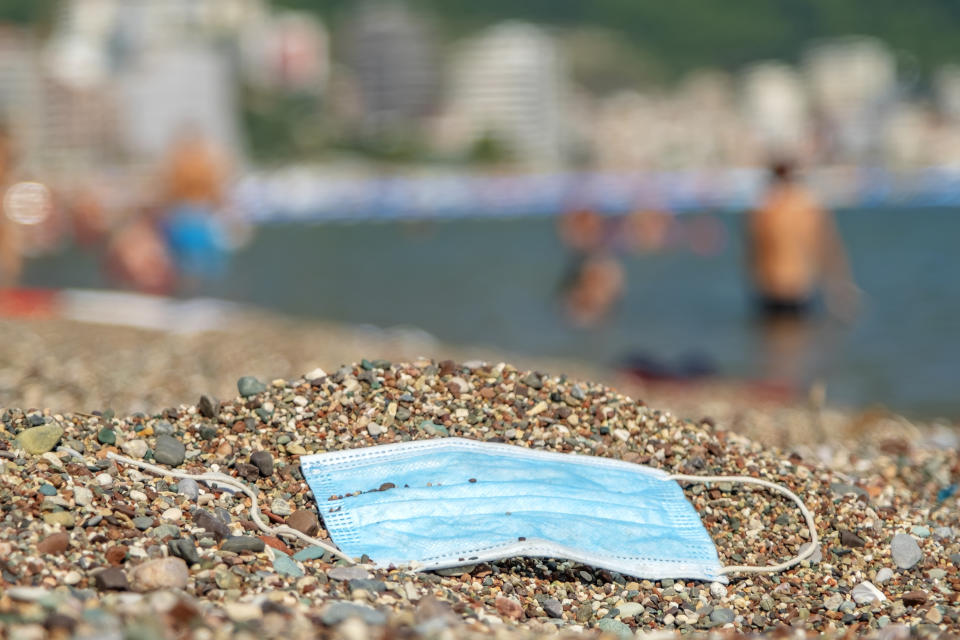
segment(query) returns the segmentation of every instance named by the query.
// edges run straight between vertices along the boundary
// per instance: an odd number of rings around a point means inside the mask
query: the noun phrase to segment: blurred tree
[[[634,0],[489,0],[409,0],[408,6],[436,16],[449,38],[460,37],[480,27],[506,19],[519,19],[563,27],[599,27],[618,32],[641,56],[644,62],[664,69],[669,77],[678,78],[692,69],[708,66],[735,69],[751,61],[767,58],[796,60],[811,40],[849,34],[871,35],[881,38],[896,50],[912,53],[925,73],[941,63],[960,60],[960,39],[955,36],[960,23],[960,3],[955,0],[792,0],[739,0],[723,2],[704,2],[700,0],[671,0],[667,2],[645,2]],[[275,4],[314,11],[333,22],[355,0],[274,0]]]
[[[473,163],[487,165],[494,165],[506,162],[513,158],[513,153],[510,148],[509,144],[502,140],[498,136],[491,132],[487,132],[474,142],[468,154],[467,161]]]
[[[0,23],[7,22],[45,26],[49,24],[58,0],[0,0]]]

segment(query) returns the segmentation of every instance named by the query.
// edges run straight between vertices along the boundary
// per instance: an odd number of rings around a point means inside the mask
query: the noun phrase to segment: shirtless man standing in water
[[[811,385],[811,377],[823,364],[816,361],[825,357],[826,346],[814,349],[819,340],[809,319],[821,289],[827,309],[832,315],[846,321],[852,320],[856,310],[857,290],[853,283],[844,249],[832,215],[822,207],[813,195],[795,179],[793,166],[787,162],[776,162],[771,167],[771,184],[759,207],[748,215],[747,244],[749,269],[761,319],[766,360],[765,377],[768,382],[787,390],[800,390]]]
[[[852,319],[855,292],[844,249],[832,215],[820,205],[812,194],[795,179],[793,166],[787,162],[776,162],[771,168],[772,178],[771,185],[758,208],[750,213],[748,223],[749,268],[761,311],[765,317],[803,317],[811,311],[821,284],[828,310],[845,319]]]

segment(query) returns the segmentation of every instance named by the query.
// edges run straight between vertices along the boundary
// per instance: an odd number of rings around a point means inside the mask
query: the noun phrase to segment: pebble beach
[[[822,451],[823,442],[761,443],[749,429],[735,429],[725,413],[681,415],[622,393],[587,367],[556,362],[517,367],[467,350],[448,350],[448,357],[419,358],[408,353],[445,351],[419,338],[336,333],[329,327],[315,333],[338,346],[311,350],[311,338],[291,340],[287,324],[252,341],[204,337],[110,331],[81,325],[5,323],[4,357],[0,359],[0,465],[0,631],[9,638],[79,637],[84,638],[540,637],[606,634],[609,638],[710,634],[865,636],[878,638],[939,637],[960,630],[960,524],[957,512],[960,466],[955,433],[943,425],[905,425],[890,416],[877,418],[868,436]],[[327,535],[297,461],[306,454],[450,435],[559,452],[608,457],[690,475],[746,475],[782,484],[801,497],[813,513],[821,543],[809,560],[780,574],[734,575],[728,585],[676,580],[649,581],[559,559],[521,558],[429,573],[349,565],[295,538],[264,533],[252,520],[247,496],[193,481],[152,475],[111,459],[112,453],[187,473],[220,472],[255,488],[266,520],[325,540]],[[793,503],[764,491],[723,483],[684,485],[724,564],[765,565],[788,559],[809,544],[809,534]],[[92,338],[89,357],[65,361],[57,345],[80,332]],[[10,355],[40,345],[42,356],[28,361]],[[305,366],[279,379],[264,373]],[[308,370],[303,358],[322,358]]]

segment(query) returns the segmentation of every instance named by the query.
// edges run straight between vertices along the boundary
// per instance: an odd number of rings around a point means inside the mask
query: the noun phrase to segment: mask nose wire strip
[[[276,536],[295,537],[311,545],[319,547],[352,564],[356,561],[332,545],[303,533],[286,525],[271,527],[264,522],[259,508],[257,496],[253,489],[231,476],[215,472],[208,472],[200,474],[193,474],[164,468],[142,461],[136,460],[110,452],[106,456],[112,460],[136,467],[158,476],[170,476],[183,479],[191,479],[209,484],[218,483],[232,487],[242,492],[251,499],[251,506],[250,513],[253,521],[261,531]]]
[[[789,560],[778,564],[765,566],[726,566],[721,569],[721,574],[736,573],[774,573],[783,571],[798,564],[814,554],[818,546],[818,538],[813,515],[799,497],[788,489],[780,485],[761,479],[744,476],[705,476],[676,474],[668,476],[673,480],[702,483],[715,482],[727,482],[759,485],[790,498],[798,507],[805,519],[810,535],[810,543],[807,549]]]

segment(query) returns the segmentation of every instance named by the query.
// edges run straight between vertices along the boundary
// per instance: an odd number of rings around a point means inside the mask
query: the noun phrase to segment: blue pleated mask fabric
[[[682,578],[726,582],[716,548],[679,484],[661,470],[605,458],[555,453],[458,438],[440,438],[302,456],[301,466],[331,537],[340,550],[355,558],[366,555],[379,566],[410,565],[428,570],[519,556],[564,558],[646,579]]]

